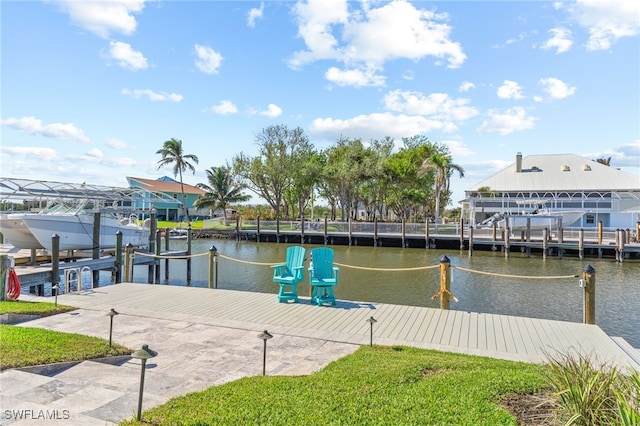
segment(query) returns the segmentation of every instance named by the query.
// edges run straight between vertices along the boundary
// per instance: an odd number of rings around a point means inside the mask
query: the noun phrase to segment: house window
[[[595,224],[595,215],[593,214],[587,214],[585,215],[586,219],[586,224],[591,224],[591,225]]]

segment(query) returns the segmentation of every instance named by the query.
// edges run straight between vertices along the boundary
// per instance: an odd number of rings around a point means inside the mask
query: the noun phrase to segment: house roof
[[[169,193],[181,193],[181,188],[180,183],[170,178],[164,177],[157,180],[147,179],[135,177],[127,177],[130,187],[142,187],[150,191]],[[205,191],[197,187],[184,183],[184,194],[191,194],[200,195],[205,193]]]
[[[467,189],[466,192],[474,192],[481,188],[486,187],[494,191],[507,192],[556,192],[569,191],[600,192],[604,191],[627,192],[640,192],[640,177],[574,154],[559,154],[555,155],[530,155],[522,158],[521,172],[517,172],[518,160],[503,170]]]

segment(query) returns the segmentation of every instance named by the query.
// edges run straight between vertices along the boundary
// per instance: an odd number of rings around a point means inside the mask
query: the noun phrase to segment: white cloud
[[[71,123],[54,123],[45,125],[38,119],[32,116],[20,118],[9,118],[0,122],[4,125],[33,134],[38,134],[47,137],[51,137],[57,139],[70,139],[79,141],[85,143],[89,143],[90,139],[84,135],[83,131]]]
[[[12,155],[18,155],[30,157],[36,160],[41,160],[44,162],[54,161],[58,159],[58,153],[54,149],[45,147],[21,147],[16,146],[12,147],[0,146],[0,150],[5,153]]]
[[[553,28],[548,31],[554,35],[542,45],[542,48],[546,50],[551,49],[556,49],[556,54],[564,53],[570,49],[573,43],[571,31],[567,29],[561,28]]]
[[[132,90],[126,89],[122,89],[122,94],[129,95],[135,99],[139,99],[145,96],[151,101],[155,102],[160,101],[180,102],[183,100],[183,96],[175,93],[155,92],[149,89],[136,89]]]
[[[356,87],[375,86],[383,86],[385,82],[385,77],[376,74],[376,70],[372,68],[365,70],[354,69],[346,70],[341,70],[335,67],[330,67],[324,75],[327,80],[340,86],[352,86]]]
[[[106,141],[106,145],[110,148],[118,150],[128,149],[128,145],[125,142],[115,138],[111,138]]]
[[[399,140],[403,137],[409,137],[421,134],[426,134],[434,130],[438,130],[446,132],[455,130],[455,125],[436,120],[432,120],[421,116],[412,116],[401,114],[397,115],[389,112],[360,115],[346,120],[330,118],[317,118],[310,124],[310,133],[318,137],[330,140],[335,140],[341,136],[359,138],[364,140],[373,139],[380,139],[389,136]]]
[[[516,131],[534,129],[536,118],[528,115],[524,108],[520,107],[515,107],[502,113],[496,110],[488,110],[488,119],[483,121],[482,125],[477,131],[480,133],[497,133],[501,135],[507,135]]]
[[[472,89],[475,88],[475,84],[467,81],[465,81],[460,85],[458,90],[461,92],[467,92]]]
[[[384,98],[385,107],[389,110],[414,115],[432,116],[431,118],[446,120],[464,121],[478,114],[478,112],[475,108],[468,106],[470,100],[462,98],[454,99],[447,94],[443,93],[434,93],[427,96],[420,92],[395,90],[386,94]]]
[[[138,13],[142,11],[146,0],[111,0],[89,1],[76,1],[60,0],[56,2],[64,12],[68,14],[73,22],[77,25],[103,38],[108,38],[111,32],[115,32],[127,35],[132,34],[136,29],[137,23],[133,13]]]
[[[255,21],[258,19],[262,18],[264,9],[264,2],[260,2],[260,8],[251,8],[248,14],[247,19],[247,24],[250,28],[255,26]]]
[[[147,60],[142,53],[132,49],[130,44],[116,41],[111,41],[108,53],[102,56],[108,59],[115,59],[121,67],[136,71],[148,68],[148,64]]]
[[[99,159],[103,158],[104,156],[103,152],[97,148],[95,148],[86,153],[87,156]]]
[[[508,80],[504,80],[503,85],[498,88],[497,92],[497,96],[501,99],[521,99],[523,98],[521,86],[516,82]]]
[[[237,108],[231,101],[227,100],[221,100],[219,104],[212,107],[211,106],[211,111],[221,115],[234,114],[238,112]]]
[[[607,50],[619,39],[623,37],[636,36],[640,34],[640,2],[633,0],[578,0],[569,10],[574,19],[589,31],[589,39],[587,45],[587,50]]]
[[[640,168],[640,140],[636,140],[636,141],[611,148],[605,149],[604,151],[592,153],[582,154],[584,157],[592,159],[611,157],[610,165],[613,167],[628,167],[633,169],[637,172]]]
[[[569,86],[568,84],[556,78],[543,78],[539,80],[539,84],[543,87],[543,91],[548,94],[551,98],[556,99],[562,99],[570,96],[574,94],[576,90],[576,87]]]
[[[276,105],[271,103],[268,106],[267,110],[265,110],[258,113],[261,115],[266,116],[270,118],[274,118],[280,116],[282,113],[282,109]]]
[[[197,44],[194,46],[197,58],[195,63],[198,69],[204,73],[209,74],[217,74],[224,58],[223,58],[221,54],[209,47]]]
[[[351,68],[355,65],[366,68],[373,67],[380,69],[386,61],[399,58],[405,58],[417,61],[429,56],[446,61],[449,68],[458,68],[467,59],[459,43],[450,39],[452,27],[447,24],[448,15],[417,8],[412,4],[404,0],[392,1],[378,8],[372,7],[369,2],[362,2],[363,8],[350,12],[348,0],[310,0],[305,2],[299,1],[293,9],[298,25],[298,34],[305,42],[307,49],[295,52],[290,59],[289,64],[292,68],[298,68],[304,65],[318,60],[329,59],[339,61]]]
[[[450,152],[454,158],[461,157],[469,157],[474,155],[474,152],[467,146],[463,142],[456,140],[442,140],[438,142],[445,145],[449,148]]]

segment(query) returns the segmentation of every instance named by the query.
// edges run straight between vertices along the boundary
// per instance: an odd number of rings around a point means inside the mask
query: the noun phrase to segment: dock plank
[[[111,307],[120,312],[141,317],[169,319],[179,321],[196,321],[205,324],[259,331],[265,327],[272,332],[294,336],[323,339],[358,344],[369,344],[370,325],[365,321],[373,315],[378,322],[374,325],[374,339],[384,344],[401,344],[531,362],[545,362],[548,354],[578,351],[621,366],[640,369],[636,361],[597,326],[559,321],[489,314],[483,314],[421,307],[340,301],[334,306],[317,307],[304,298],[297,304],[278,303],[275,295],[232,290],[124,283],[96,289],[92,292],[58,295],[58,303],[76,306],[80,308],[108,312]],[[24,296],[31,300],[52,300],[48,297]]]

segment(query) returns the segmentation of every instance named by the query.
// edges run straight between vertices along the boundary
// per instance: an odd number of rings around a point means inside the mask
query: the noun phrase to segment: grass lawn
[[[73,361],[125,354],[131,354],[131,349],[115,344],[110,348],[107,340],[77,334],[63,333],[44,329],[23,327],[8,325],[0,325],[0,370],[11,368],[30,366],[60,362]],[[72,311],[78,308],[46,302],[11,301],[2,301],[0,305],[0,314],[25,314],[45,316]]]
[[[116,355],[131,354],[131,350],[115,343],[111,348],[107,340],[76,334],[58,332],[44,329],[5,325],[0,325],[0,370],[11,368],[40,365],[61,362],[83,360]]]
[[[423,424],[434,425],[516,425],[516,419],[501,407],[501,398],[514,393],[531,393],[547,388],[543,373],[545,366],[404,347],[363,346],[357,352],[334,362],[315,375],[295,377],[273,376],[244,378],[237,381],[175,398],[162,405],[144,412],[141,423],[134,420],[124,421],[122,425],[152,424],[181,425],[227,424],[300,425],[328,424],[371,425]]]
[[[78,309],[74,307],[63,305],[47,302],[35,302],[23,301],[17,300],[19,301],[0,301],[0,314],[25,314],[45,316],[72,311]]]

